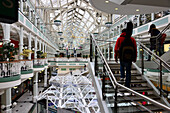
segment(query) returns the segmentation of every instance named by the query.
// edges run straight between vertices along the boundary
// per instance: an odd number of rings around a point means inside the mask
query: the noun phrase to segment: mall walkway
[[[34,104],[32,98],[33,98],[32,94],[28,91],[20,97],[17,101],[17,105],[12,109],[12,113],[38,113],[35,111],[37,111],[35,107],[34,111],[30,112],[30,111]],[[39,91],[43,91],[44,87],[43,89],[43,83],[39,83],[38,91],[41,92]]]

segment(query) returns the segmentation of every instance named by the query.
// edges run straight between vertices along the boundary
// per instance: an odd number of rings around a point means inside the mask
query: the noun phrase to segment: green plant
[[[44,53],[42,51],[38,51],[36,52],[37,54],[37,58],[41,58],[41,55]]]
[[[13,47],[16,46],[12,43],[4,43],[2,47],[0,49],[0,61],[8,61],[6,60],[13,61],[15,59],[14,56],[15,55],[17,55],[18,51],[17,53],[18,48]]]

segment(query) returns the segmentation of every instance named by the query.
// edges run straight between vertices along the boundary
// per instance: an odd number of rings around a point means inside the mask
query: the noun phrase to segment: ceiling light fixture
[[[98,33],[93,33],[94,37],[97,37],[98,35]]]
[[[118,8],[115,8],[115,10],[118,10]]]
[[[137,12],[139,12],[139,9],[136,9]]]
[[[110,3],[108,2],[110,1],[106,0],[105,3]]]
[[[109,28],[112,26],[112,22],[106,22],[105,25],[108,29]]]
[[[61,36],[62,36],[63,32],[58,32],[58,35]]]
[[[56,26],[60,26],[61,24],[61,20],[55,20],[54,23]]]

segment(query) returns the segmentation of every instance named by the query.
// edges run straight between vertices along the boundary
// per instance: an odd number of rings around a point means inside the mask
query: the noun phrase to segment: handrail
[[[166,26],[165,27],[157,36],[148,37],[142,38],[138,37],[138,39],[145,39],[156,38],[156,40],[158,40],[162,34],[163,33],[165,33],[168,28],[169,30],[170,26],[170,23]]]
[[[170,26],[170,23],[158,34],[156,39],[159,39],[163,32],[164,34],[168,28],[169,30]]]
[[[100,41],[107,42],[115,42],[117,41],[112,41],[102,40],[96,39],[96,41]]]
[[[165,67],[169,72],[170,70],[170,65],[168,64],[157,55],[149,49],[139,41],[137,41],[145,50],[151,54],[157,59],[161,61],[164,65],[162,65],[167,67]]]
[[[110,74],[113,79],[113,80],[112,84],[114,82],[113,86],[119,86],[123,88],[124,89],[125,89],[130,92],[135,94],[140,97],[145,99],[150,102],[163,108],[169,111],[170,111],[170,107],[169,107],[158,102],[152,99],[147,97],[147,96],[141,94],[135,91],[120,84],[116,81],[116,79],[113,74],[107,62],[100,49],[95,39],[91,36],[91,40],[93,40],[93,43],[94,41],[96,48],[97,46],[97,49],[103,60],[105,64],[108,69],[109,73],[110,73],[109,75],[110,77]]]

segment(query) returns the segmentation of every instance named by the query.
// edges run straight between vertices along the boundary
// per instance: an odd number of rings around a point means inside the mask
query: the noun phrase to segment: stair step
[[[116,91],[112,88],[108,88],[110,89],[106,89],[106,93],[114,93]]]
[[[148,87],[131,87],[131,89],[135,91],[140,93],[149,91],[153,91],[153,89]],[[114,93],[115,91],[113,88],[109,88],[108,90],[106,87],[106,93]],[[119,89],[118,88],[119,92],[124,93],[129,92],[125,89]]]
[[[120,68],[111,68],[111,71],[120,71]],[[136,70],[136,68],[131,68],[131,72],[133,70]]]
[[[141,74],[133,73],[131,73],[131,76],[141,76]],[[115,77],[120,77],[122,75],[120,74],[114,74]]]
[[[138,92],[143,92],[152,91],[154,89],[147,87],[132,87],[129,89],[131,89]],[[121,92],[129,92],[125,89],[117,89]]]
[[[140,102],[147,101],[142,98],[134,95],[129,95],[127,96],[118,96],[118,103],[133,102],[131,101]],[[147,96],[147,97],[151,98],[158,101],[160,100],[160,98],[152,94]],[[112,99],[109,97],[108,101],[109,99],[109,103],[114,103],[114,99]]]
[[[132,73],[131,72],[131,77],[135,76],[136,77],[140,77],[141,75],[142,74]],[[122,75],[120,74],[112,74],[116,77],[120,77]],[[109,77],[109,75],[106,75],[106,77]],[[102,76],[101,75],[101,77],[102,77]]]
[[[146,81],[142,80],[131,80],[131,84],[137,84],[148,83]],[[110,80],[106,78],[104,79],[106,80],[105,83],[108,84],[112,84]],[[124,81],[118,81],[118,83],[123,84],[126,82]]]
[[[148,111],[138,105],[134,105],[132,106],[119,106],[118,109],[118,113],[148,113]],[[158,112],[165,111],[163,109],[151,104],[147,105],[145,105],[143,106],[150,110],[154,112]]]
[[[144,83],[148,83],[146,81],[142,80],[131,80],[131,84],[137,84]],[[125,81],[121,82],[123,81],[118,81],[118,83],[119,83],[122,84],[120,83],[125,83]]]

